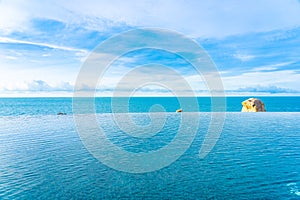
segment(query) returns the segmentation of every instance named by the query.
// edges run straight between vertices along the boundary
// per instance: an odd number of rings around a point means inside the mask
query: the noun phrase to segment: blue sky
[[[226,94],[231,95],[300,95],[300,1],[294,0],[276,0],[246,1],[233,0],[223,1],[218,0],[204,1],[193,0],[189,1],[181,0],[176,1],[166,0],[123,1],[119,0],[103,1],[45,1],[31,0],[27,1],[7,0],[0,0],[0,96],[71,96],[75,82],[81,66],[91,51],[100,43],[112,36],[132,29],[149,27],[174,30],[183,34],[198,42],[208,53],[216,65],[222,78]],[[189,65],[174,55],[165,52],[146,50],[130,53],[117,60],[108,71],[99,85],[98,95],[109,96],[122,77],[135,66],[148,62],[164,64],[174,68],[187,80],[198,95],[207,95],[205,84]],[[140,91],[140,95],[169,95],[165,90],[156,86],[146,86]],[[163,72],[159,72],[154,69],[143,76],[161,76]],[[172,81],[172,77],[164,73],[164,78]]]

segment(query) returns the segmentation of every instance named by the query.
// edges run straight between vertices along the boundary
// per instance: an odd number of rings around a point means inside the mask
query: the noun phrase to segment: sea
[[[186,106],[181,114],[174,112],[181,107],[181,101],[174,97],[133,97],[129,99],[120,97],[113,99],[109,97],[98,97],[92,100],[82,98],[82,106],[93,101],[93,112],[74,113],[72,98],[0,98],[0,199],[286,199],[295,200],[300,199],[300,97],[271,97],[263,96],[257,97],[264,102],[267,112],[261,113],[241,113],[241,102],[249,97],[226,97],[226,109],[213,105],[210,97],[197,97],[197,107]],[[207,146],[211,146],[203,157],[198,153]],[[188,103],[192,99],[184,98],[188,105],[194,105]],[[121,108],[115,109],[113,105]]]

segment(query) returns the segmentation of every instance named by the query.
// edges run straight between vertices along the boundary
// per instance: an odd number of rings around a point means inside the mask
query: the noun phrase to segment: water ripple
[[[223,132],[213,151],[205,159],[199,159],[198,153],[207,130],[209,119],[209,113],[201,113],[198,133],[192,145],[182,157],[171,165],[158,171],[142,174],[131,174],[115,171],[102,164],[87,151],[81,142],[75,128],[73,116],[9,116],[0,118],[0,199],[105,199],[109,198],[136,199],[268,199],[299,199],[300,193],[300,153],[300,123],[294,123],[300,121],[300,113],[264,113],[251,115],[247,113],[228,113]],[[174,138],[179,122],[171,115],[173,120],[167,122],[164,128],[152,138],[148,139],[131,138],[115,126],[111,114],[98,115],[99,126],[103,127],[111,141],[129,151],[138,152],[145,152],[160,148],[166,145]],[[141,115],[135,115],[140,124],[147,123],[148,118]]]

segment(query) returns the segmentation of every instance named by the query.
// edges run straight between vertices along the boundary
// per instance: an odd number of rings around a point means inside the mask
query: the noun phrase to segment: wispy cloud
[[[300,74],[293,70],[283,70],[279,71],[253,72],[248,72],[233,76],[229,76],[223,77],[223,81],[225,88],[229,90],[234,89],[241,88],[245,88],[249,87],[250,88],[255,87],[258,85],[274,85],[278,87],[287,88],[289,88],[293,90],[298,90],[298,84],[300,84],[299,79],[300,81]]]
[[[291,94],[298,91],[300,76],[299,72],[300,32],[300,2],[296,0],[269,0],[241,2],[237,0],[221,1],[216,0],[208,1],[190,1],[180,0],[175,2],[171,0],[145,1],[123,1],[119,0],[105,1],[97,1],[89,0],[83,3],[79,0],[71,1],[30,1],[26,2],[11,0],[0,0],[0,70],[0,88],[7,93],[15,91],[19,93],[29,91],[35,93],[63,91],[70,94],[74,86],[79,69],[89,52],[94,49],[97,45],[113,35],[132,28],[151,27],[171,29],[195,38],[207,51],[219,69],[223,79],[225,90],[237,93],[281,93]],[[120,80],[134,67],[149,63],[157,63],[173,68],[184,77],[194,90],[200,93],[206,92],[205,83],[199,76],[194,74],[193,68],[174,55],[161,52],[155,53],[146,50],[127,54],[115,62],[111,67],[101,81],[102,86],[96,90],[106,95],[112,92]],[[180,82],[164,71],[156,71],[154,69],[143,73],[136,74],[130,78],[138,81],[149,76],[166,81],[180,88]],[[164,94],[168,90],[147,86],[139,89],[139,93],[150,94]],[[122,86],[131,88],[135,86],[134,81]],[[172,40],[164,42],[171,44]],[[117,41],[114,47],[118,47]]]
[[[235,0],[226,1],[226,2],[214,0],[212,1],[188,1],[180,0],[175,3],[170,0],[163,0],[154,2],[148,1],[125,1],[116,0],[107,2],[101,1],[88,1],[82,5],[79,1],[67,2],[61,2],[62,6],[71,10],[75,13],[86,16],[110,19],[113,21],[120,21],[133,26],[146,26],[168,28],[183,32],[186,34],[197,36],[223,37],[228,35],[241,34],[248,32],[268,31],[281,28],[286,28],[300,25],[300,20],[297,16],[300,11],[300,3],[296,0],[265,0],[257,2],[251,1],[243,2]]]
[[[244,62],[249,61],[255,58],[255,56],[251,55],[236,53],[238,54],[234,54],[233,56],[238,59]]]
[[[62,21],[68,24],[72,24],[77,23],[98,29],[106,26],[101,20],[97,22],[97,19],[105,19],[114,26],[116,22],[126,24],[129,26],[157,27],[173,29],[190,35],[199,36],[205,36],[222,37],[230,35],[241,34],[249,32],[257,32],[299,26],[300,20],[298,16],[300,11],[300,3],[296,0],[275,0],[251,1],[243,2],[235,0],[226,1],[226,2],[214,0],[210,1],[188,1],[180,0],[175,3],[170,0],[148,1],[123,1],[119,0],[107,1],[95,1],[91,0],[83,2],[76,0],[71,2],[67,1],[45,1],[42,3],[38,1],[33,1],[27,2],[2,0],[0,3],[1,19],[0,28],[6,32],[19,30],[23,26],[30,26],[30,21],[34,18],[47,18]]]
[[[20,83],[15,85],[8,88],[6,87],[0,88],[0,90],[7,92],[13,92],[17,91],[20,92],[24,91],[31,92],[58,92],[62,91],[71,92],[73,91],[73,86],[68,82],[61,82],[57,84],[53,85],[51,85],[48,83],[42,80],[32,80],[34,81]]]
[[[0,33],[5,34],[9,34],[17,30],[22,32],[29,28],[29,21],[30,16],[29,15],[28,10],[24,9],[25,6],[26,8],[25,2],[7,1],[0,1],[0,12],[2,17],[0,19]],[[23,8],[22,10],[22,6],[24,6]]]
[[[87,50],[74,48],[70,47],[56,45],[52,44],[44,43],[34,42],[22,40],[18,40],[10,38],[4,37],[0,37],[0,43],[5,43],[20,44],[24,44],[37,46],[50,48],[52,49],[56,49],[68,51],[72,51],[84,53],[86,54],[87,52]]]
[[[284,88],[278,87],[274,85],[264,86],[258,85],[254,87],[246,87],[237,89],[235,90],[231,90],[234,92],[242,92],[259,93],[268,93],[273,94],[282,93],[286,93],[291,94],[300,93],[300,91],[288,88]]]
[[[258,67],[257,67],[254,68],[248,71],[252,72],[261,72],[276,71],[280,69],[285,69],[282,67],[288,66],[294,63],[295,62],[284,62],[280,63],[277,63],[264,66]]]

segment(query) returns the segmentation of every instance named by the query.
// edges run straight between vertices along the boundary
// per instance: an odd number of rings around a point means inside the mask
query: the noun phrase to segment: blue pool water
[[[284,104],[282,99],[262,98],[268,109],[275,112],[257,113],[239,113],[240,107],[234,105],[233,101],[240,104],[240,100],[245,98],[228,100],[230,112],[226,113],[225,123],[221,135],[213,149],[204,159],[199,158],[199,151],[204,141],[210,120],[211,112],[199,112],[199,124],[190,129],[196,129],[196,134],[190,146],[181,157],[170,165],[158,170],[146,173],[127,173],[112,169],[95,158],[83,144],[76,127],[70,106],[71,100],[67,98],[27,99],[1,99],[0,134],[0,199],[152,199],[300,199],[300,113],[297,107],[298,98],[290,97]],[[165,116],[166,120],[164,127],[152,137],[148,138],[131,137],[119,128],[114,122],[114,117],[104,103],[96,116],[97,122],[110,141],[124,150],[130,152],[150,152],[162,148],[167,145],[174,139],[181,123],[181,115],[177,113],[156,113],[154,117],[159,118]],[[148,114],[141,112],[147,110],[152,106],[150,99],[140,102],[140,113],[119,113],[120,116],[129,115],[138,125],[146,125],[152,122]],[[279,105],[282,109],[295,108],[297,112],[280,112]],[[185,115],[192,121],[195,117],[195,113],[191,112]],[[168,111],[177,108],[176,102],[165,109]],[[56,112],[65,112],[69,115],[57,116]],[[125,162],[128,157],[122,157],[119,162]],[[151,101],[156,104],[159,99],[155,99]],[[91,122],[86,120],[87,128]],[[108,109],[100,114],[101,109]],[[170,159],[167,155],[164,159]]]

